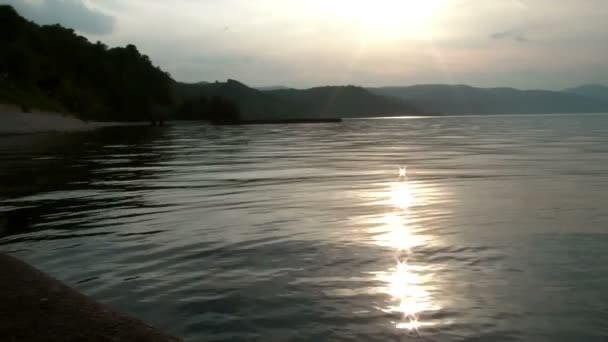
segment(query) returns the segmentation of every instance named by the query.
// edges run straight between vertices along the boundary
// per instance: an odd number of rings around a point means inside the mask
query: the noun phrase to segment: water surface
[[[608,115],[578,115],[574,116],[520,116],[350,120],[338,124],[217,127],[181,123],[167,128],[108,128],[92,132],[0,138],[0,211],[5,211],[0,249],[22,258],[100,301],[192,341],[234,340],[489,341],[606,341],[608,335]],[[398,176],[400,166],[407,166],[407,177]]]

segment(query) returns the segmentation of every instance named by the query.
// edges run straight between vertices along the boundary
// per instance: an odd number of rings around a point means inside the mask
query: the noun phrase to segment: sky
[[[281,85],[299,88],[316,86],[349,84],[367,86],[407,85],[436,83],[465,84],[484,87],[507,86],[525,89],[562,89],[587,83],[608,84],[608,1],[604,0],[0,0],[0,4],[12,4],[23,16],[40,24],[58,23],[72,28],[92,41],[100,40],[110,46],[123,46],[131,43],[179,81],[191,82],[236,79],[252,86],[270,86]]]

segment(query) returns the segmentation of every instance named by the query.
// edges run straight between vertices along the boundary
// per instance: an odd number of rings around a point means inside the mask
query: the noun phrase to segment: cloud
[[[58,23],[64,26],[86,33],[100,35],[109,34],[113,32],[115,24],[115,18],[93,7],[86,0],[40,0],[36,1],[28,0],[5,0],[0,2],[12,5],[23,16],[39,24],[54,24]]]
[[[25,16],[41,23],[57,23],[74,28],[91,40],[101,40],[109,46],[134,44],[154,62],[179,80],[188,81],[236,79],[252,85],[285,84],[296,87],[348,83],[375,85],[452,82],[484,86],[506,85],[527,88],[545,87],[561,90],[576,83],[600,82],[608,77],[608,46],[605,42],[608,31],[605,19],[608,14],[607,0],[484,0],[435,0],[443,4],[431,21],[423,25],[429,31],[407,24],[407,20],[386,24],[380,15],[369,19],[363,10],[353,14],[348,7],[349,0],[28,0],[0,0],[11,3]],[[358,1],[363,6],[393,5],[401,2],[393,0]],[[414,4],[425,0],[402,1]],[[382,9],[374,9],[373,13],[382,13]]]
[[[521,43],[526,42],[530,41],[529,40],[526,36],[524,31],[522,30],[512,29],[514,30],[509,30],[505,31],[497,32],[490,35],[490,38],[497,40],[513,40]]]
[[[236,66],[246,64],[251,64],[256,63],[258,59],[251,56],[245,55],[202,55],[198,56],[195,56],[191,59],[193,64],[204,65],[210,65],[215,66],[219,65],[230,66]]]

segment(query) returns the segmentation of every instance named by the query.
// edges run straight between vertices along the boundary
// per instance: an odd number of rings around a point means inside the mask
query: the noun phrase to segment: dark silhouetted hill
[[[178,82],[175,83],[175,92],[178,97],[188,98],[204,96],[205,97],[220,97],[235,103],[244,119],[274,119],[280,117],[285,106],[270,95],[255,89],[249,87],[235,80],[229,80],[225,82],[186,84]]]
[[[367,89],[377,95],[396,97],[428,112],[437,112],[448,115],[453,114],[538,114],[561,113],[585,113],[604,112],[608,111],[608,101],[572,93],[542,90],[520,90],[512,88],[479,88],[463,85],[415,85],[416,86],[371,88]]]
[[[220,96],[236,103],[244,120],[256,120],[265,119],[269,120],[280,119],[318,118],[338,118],[419,114],[421,111],[397,99],[385,97],[373,94],[361,87],[347,86],[323,87],[302,90],[292,89],[284,89],[268,91],[261,91],[247,86],[235,80],[229,80],[225,82],[219,82],[197,85],[194,91],[193,84],[175,83],[176,93],[180,96]]]
[[[300,116],[312,116],[321,118],[342,117],[346,118],[376,116],[387,116],[417,114],[423,114],[422,111],[404,102],[397,99],[373,94],[365,89],[360,87],[352,86],[326,86],[301,90],[291,89],[268,91],[267,93],[284,102],[290,104],[292,112]]]

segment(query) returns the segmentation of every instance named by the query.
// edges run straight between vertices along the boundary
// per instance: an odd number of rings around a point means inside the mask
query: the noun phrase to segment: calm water
[[[0,138],[0,211],[5,211],[0,248],[25,260],[103,302],[192,341],[236,340],[285,341],[312,340],[411,341],[606,341],[608,337],[608,115],[569,116],[462,117],[446,118],[357,120],[336,124],[316,125],[229,127],[219,128],[185,124],[164,128],[115,128],[76,134]],[[407,177],[399,177],[400,165],[407,165]]]

